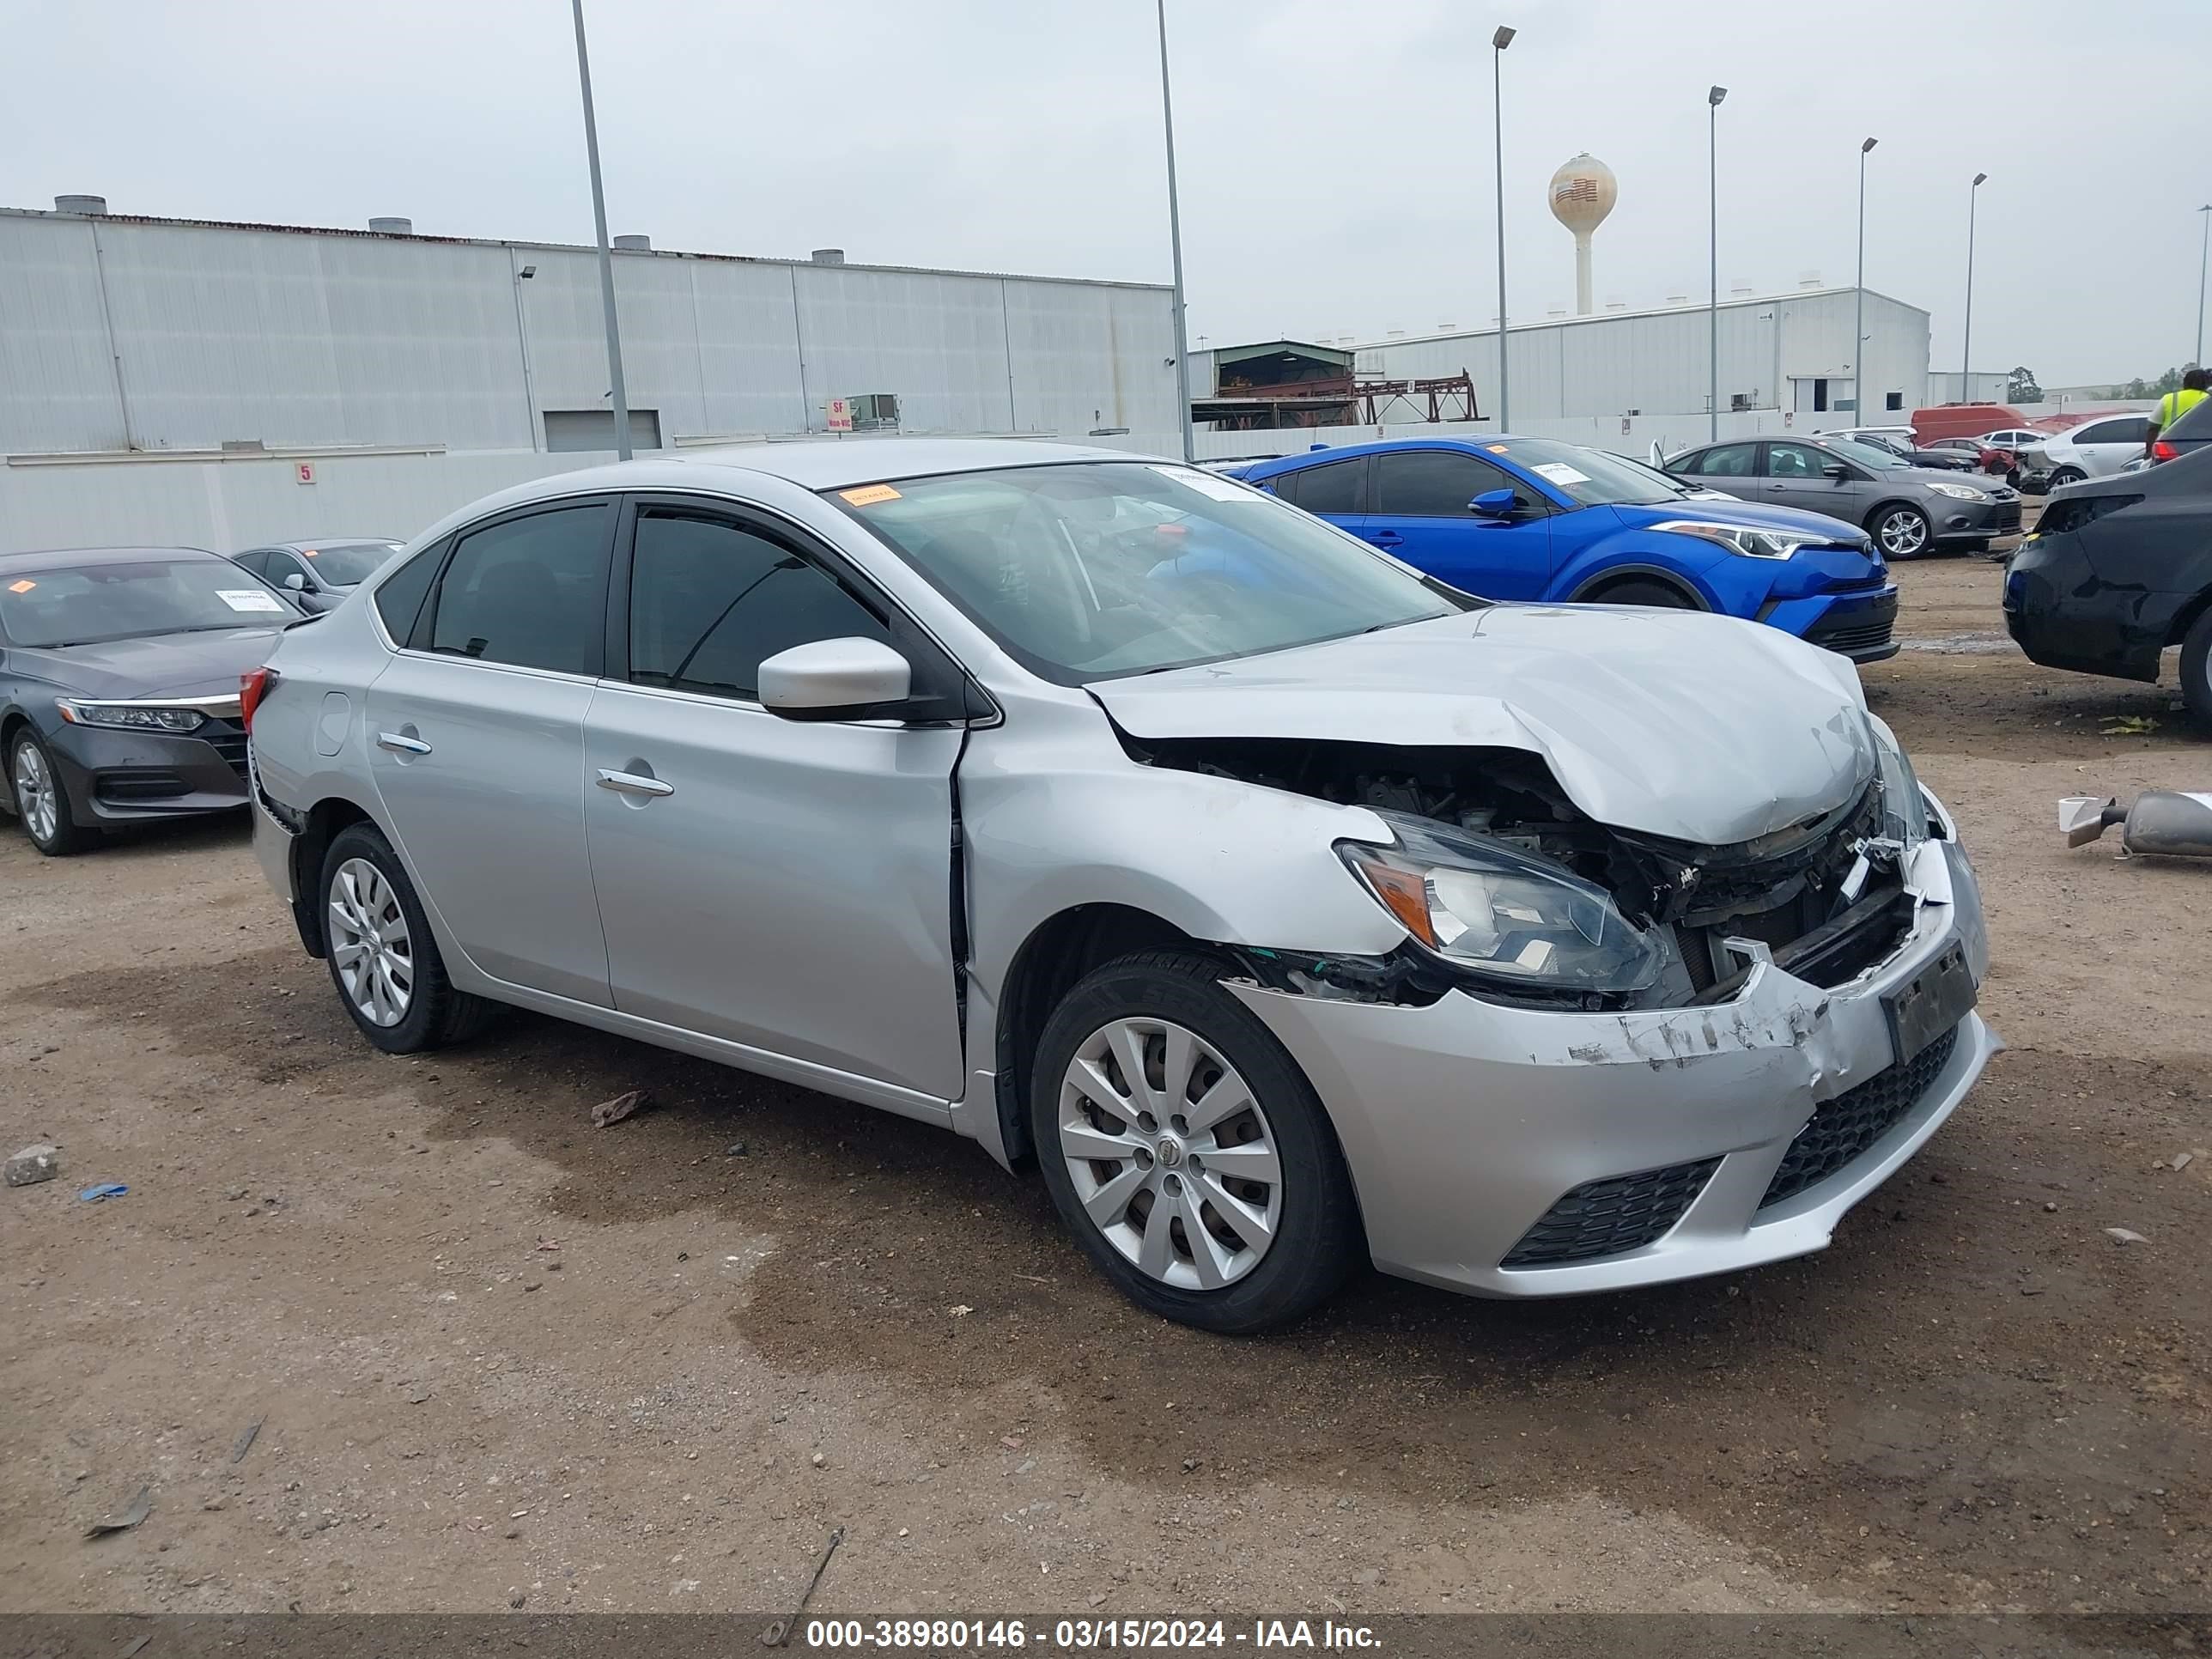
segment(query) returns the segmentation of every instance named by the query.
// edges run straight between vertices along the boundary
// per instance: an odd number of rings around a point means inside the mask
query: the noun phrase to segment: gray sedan
[[[333,609],[356,586],[369,577],[405,544],[392,538],[344,538],[264,544],[230,556],[236,562],[270,585],[285,590],[301,608],[316,613]]]
[[[1938,547],[1978,551],[1995,538],[2017,533],[2021,516],[2019,493],[2009,486],[1969,474],[1915,468],[1887,451],[1843,439],[1809,437],[1723,442],[1680,453],[1666,462],[1666,470],[1686,481],[1742,498],[1818,512],[1866,529],[1892,562],[1917,557]]]
[[[706,450],[557,476],[498,495],[437,526],[315,627],[290,631],[246,688],[261,864],[366,1041],[404,1054],[459,1040],[512,1004],[802,1085],[969,1136],[1009,1170],[1032,1167],[1097,1269],[1143,1307],[1215,1331],[1251,1331],[1311,1310],[1358,1264],[1478,1294],[1526,1297],[1632,1288],[1806,1254],[1936,1131],[1978,1076],[1995,1042],[1973,1010],[1988,955],[1977,887],[1951,822],[1865,702],[1850,663],[1773,629],[1700,612],[1494,605],[1452,591],[1276,498],[1209,472],[1109,451],[1015,441],[918,440]]]
[[[246,805],[246,737],[239,705],[241,676],[261,663],[283,628],[302,616],[289,601],[224,558],[185,548],[134,548],[0,556],[0,757],[6,763],[0,805],[15,813],[40,851],[54,856],[79,851],[100,830],[156,819],[240,809]]]

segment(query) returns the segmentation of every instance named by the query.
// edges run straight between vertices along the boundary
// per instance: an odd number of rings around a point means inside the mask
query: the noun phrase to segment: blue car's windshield
[[[1685,500],[1690,493],[1686,486],[1662,473],[1623,456],[1556,441],[1509,437],[1484,446],[1540,478],[1580,505],[1655,505]]]
[[[1351,537],[1261,492],[1190,467],[1134,462],[1042,465],[826,490],[823,496],[868,527],[1032,672],[1068,684],[1264,653],[1449,615],[1468,603],[1373,553]]]

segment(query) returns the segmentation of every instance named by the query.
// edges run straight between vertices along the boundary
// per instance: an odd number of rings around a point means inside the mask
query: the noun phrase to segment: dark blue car
[[[1700,490],[1621,456],[1550,440],[1502,436],[1401,440],[1332,448],[1219,469],[1319,515],[1458,589],[1495,599],[1607,603],[1705,610],[1765,623],[1865,664],[1893,656],[1897,592],[1881,557],[1861,529],[1816,513],[1753,504]]]

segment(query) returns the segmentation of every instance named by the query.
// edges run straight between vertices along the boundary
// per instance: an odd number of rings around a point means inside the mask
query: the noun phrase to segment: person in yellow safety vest
[[[2143,452],[2147,459],[2154,459],[2154,447],[2160,433],[2212,392],[2212,372],[2202,368],[2191,368],[2185,372],[2180,389],[2163,395],[2149,419]]]

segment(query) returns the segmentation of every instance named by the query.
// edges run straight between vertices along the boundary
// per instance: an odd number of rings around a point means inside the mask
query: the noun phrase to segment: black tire
[[[1684,610],[1702,609],[1693,599],[1668,583],[1651,580],[1630,580],[1610,584],[1592,592],[1585,602],[1601,604]]]
[[[1887,561],[1895,562],[1922,557],[1934,550],[1934,528],[1925,512],[1908,502],[1890,501],[1879,506],[1869,514],[1865,527]]]
[[[1194,951],[1169,950],[1133,955],[1103,965],[1079,981],[1052,1013],[1037,1048],[1030,1092],[1031,1126],[1047,1186],[1064,1221],[1097,1268],[1132,1301],[1164,1318],[1220,1334],[1247,1334],[1298,1319],[1333,1296],[1366,1252],[1349,1173],[1324,1109],[1301,1069],[1262,1024],[1218,984],[1224,965]],[[1060,1109],[1064,1080],[1081,1047],[1114,1022],[1133,1018],[1170,1022],[1193,1034],[1236,1070],[1263,1115],[1280,1170],[1280,1210],[1270,1243],[1243,1275],[1217,1289],[1183,1288],[1152,1275],[1121,1253],[1084,1209],[1060,1140]],[[1199,1155],[1194,1130],[1189,1153],[1177,1149],[1178,1160]],[[1164,1171],[1170,1163],[1163,1138],[1158,1164]],[[1202,1091],[1203,1074],[1194,1069],[1191,1086]]]
[[[356,823],[340,832],[329,845],[319,875],[313,909],[334,987],[341,1002],[365,1037],[378,1048],[394,1054],[428,1052],[476,1036],[498,1012],[498,1004],[453,988],[422,906],[402,864],[382,834],[370,824]],[[346,982],[332,931],[333,889],[343,867],[356,860],[374,866],[404,921],[410,979],[405,1011],[394,1023],[380,1024],[364,1011]]]
[[[2080,469],[2069,465],[2060,467],[2050,475],[2046,486],[2046,493],[2082,481],[2087,475]]]
[[[2200,728],[2212,733],[2212,605],[2197,617],[2184,638],[2179,665],[2182,691],[2187,713]]]
[[[42,854],[52,857],[70,856],[86,849],[96,833],[76,823],[66,787],[63,784],[51,750],[27,726],[7,746],[5,788],[32,844]],[[46,815],[31,812],[19,795],[17,781],[27,753],[37,775],[43,781],[45,801],[51,814],[51,827],[43,832],[34,818],[44,819]]]

